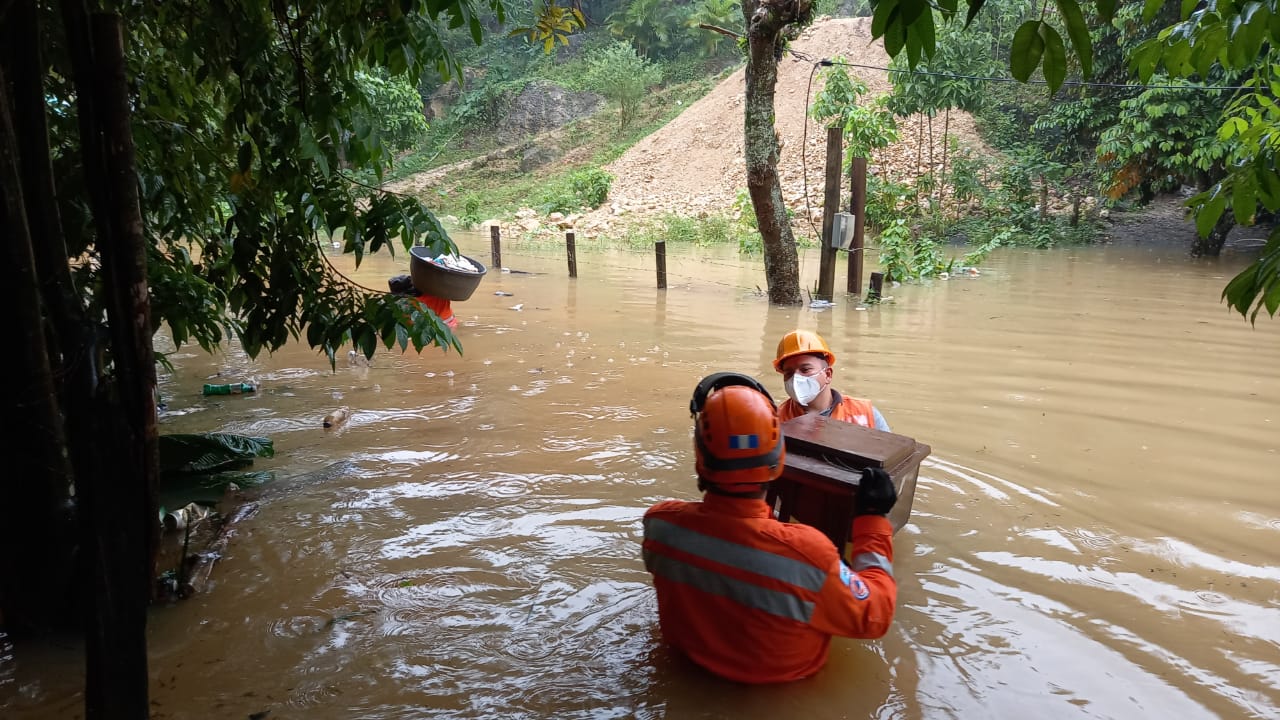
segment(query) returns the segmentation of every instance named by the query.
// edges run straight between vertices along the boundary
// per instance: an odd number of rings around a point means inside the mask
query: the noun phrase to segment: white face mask
[[[807,407],[812,400],[821,392],[822,387],[816,377],[805,376],[797,373],[784,382],[786,392],[793,400],[802,406]]]

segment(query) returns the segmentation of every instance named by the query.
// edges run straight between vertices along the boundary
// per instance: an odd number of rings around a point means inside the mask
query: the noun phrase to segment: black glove
[[[897,501],[897,491],[888,472],[879,468],[867,468],[862,471],[862,476],[854,500],[854,515],[887,515]]]

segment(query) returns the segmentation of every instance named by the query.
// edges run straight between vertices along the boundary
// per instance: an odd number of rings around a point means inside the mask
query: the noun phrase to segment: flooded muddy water
[[[155,718],[303,718],[545,717],[622,718],[1277,718],[1280,704],[1280,320],[1260,319],[1255,329],[1218,303],[1221,288],[1245,260],[1188,262],[1182,248],[1138,245],[994,253],[979,275],[891,289],[892,303],[861,310],[841,296],[831,309],[771,307],[759,292],[763,269],[729,249],[668,249],[669,289],[657,289],[649,253],[593,249],[579,242],[578,279],[568,279],[562,247],[505,245],[504,265],[527,273],[490,272],[471,301],[455,304],[464,353],[379,351],[370,367],[329,366],[323,355],[298,344],[253,362],[232,348],[216,357],[183,347],[162,381],[162,432],[222,431],[270,436],[278,453],[254,466],[277,474],[214,572],[211,592],[153,611],[149,630]],[[895,625],[882,641],[835,640],[827,668],[811,679],[777,687],[742,687],[714,679],[663,649],[656,627],[656,603],[640,557],[641,513],[656,500],[695,497],[688,398],[699,377],[721,369],[753,373],[781,397],[783,384],[769,366],[778,337],[796,327],[818,330],[836,351],[835,387],[874,400],[896,431],[933,446],[920,476],[911,523],[895,537],[900,595]],[[82,713],[74,649],[0,659],[0,710],[10,718],[74,717]],[[226,381],[255,377],[259,394],[204,399],[200,385],[216,374]],[[368,257],[353,277],[379,289],[407,260]],[[488,263],[488,238],[461,235],[463,251]],[[352,419],[335,431],[320,426],[325,413],[350,406]],[[819,255],[806,252],[803,285],[813,287]]]

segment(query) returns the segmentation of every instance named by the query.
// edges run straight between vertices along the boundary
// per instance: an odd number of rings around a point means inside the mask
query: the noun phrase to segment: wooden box
[[[896,532],[909,521],[921,462],[930,454],[930,447],[905,436],[862,427],[848,422],[836,421],[814,414],[807,414],[782,423],[786,452],[784,473],[771,485],[767,499],[779,519],[811,525],[824,532],[838,548],[846,548],[853,514],[853,501],[864,467],[881,467],[889,472],[898,491],[898,500],[888,516]]]

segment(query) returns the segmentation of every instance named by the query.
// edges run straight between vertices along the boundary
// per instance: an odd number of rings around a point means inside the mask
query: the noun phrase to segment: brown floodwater
[[[568,279],[562,247],[507,243],[503,264],[528,273],[490,272],[471,301],[456,304],[465,353],[379,351],[370,367],[330,366],[324,356],[297,343],[255,362],[233,347],[215,357],[183,347],[162,379],[162,432],[222,431],[271,437],[277,455],[254,466],[276,474],[214,572],[210,592],[152,612],[149,631],[154,716],[161,718],[369,718],[480,717],[1277,718],[1280,711],[1280,321],[1263,317],[1254,328],[1219,303],[1221,288],[1247,260],[1189,261],[1182,248],[1138,243],[1043,251],[1000,250],[983,263],[981,275],[892,288],[892,302],[864,310],[842,297],[828,309],[771,307],[760,292],[762,265],[727,248],[669,248],[669,289],[657,291],[650,253],[594,248],[580,241],[577,280]],[[817,330],[834,346],[838,389],[874,399],[896,431],[930,445],[909,525],[895,537],[900,606],[892,630],[880,641],[835,640],[828,665],[814,678],[782,686],[742,687],[714,679],[664,650],[657,631],[655,598],[640,558],[641,513],[659,499],[695,497],[688,397],[699,377],[721,369],[753,373],[781,396],[781,381],[769,366],[778,337],[796,327]],[[79,716],[79,662],[74,646],[0,650],[0,713],[9,719]],[[354,277],[376,288],[408,268],[404,257],[368,257]],[[243,397],[202,398],[201,385],[217,373],[223,381],[256,378],[262,391]],[[488,239],[461,233],[463,251],[488,262]],[[353,414],[337,431],[321,428],[323,415],[343,405]],[[803,285],[815,285],[818,251],[804,255]]]

